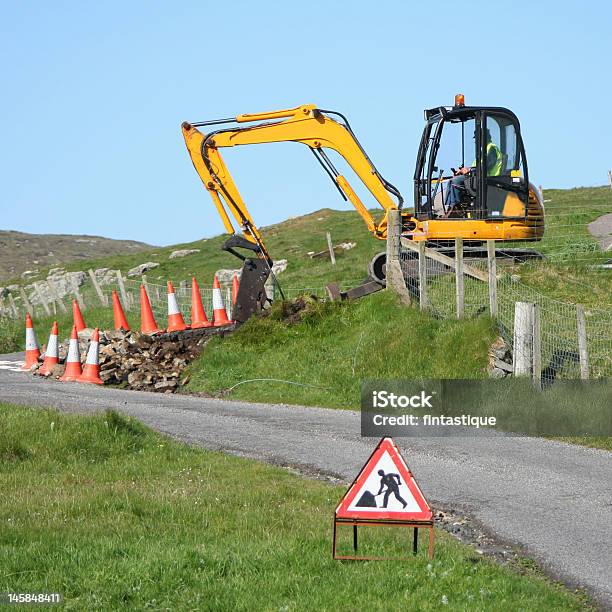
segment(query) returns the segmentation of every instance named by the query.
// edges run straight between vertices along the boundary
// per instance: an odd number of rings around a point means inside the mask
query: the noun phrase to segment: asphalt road
[[[404,455],[425,494],[435,506],[464,510],[499,540],[518,544],[550,574],[571,585],[587,588],[604,607],[612,608],[612,453],[538,439],[496,437],[397,439]],[[156,430],[188,443],[282,465],[293,466],[307,474],[320,473],[351,481],[376,444],[376,440],[360,438],[358,412],[280,405],[252,404],[175,395],[163,395],[49,381],[5,369],[16,356],[0,356],[0,400],[24,405],[51,406],[65,411],[87,413],[113,408],[138,418]]]

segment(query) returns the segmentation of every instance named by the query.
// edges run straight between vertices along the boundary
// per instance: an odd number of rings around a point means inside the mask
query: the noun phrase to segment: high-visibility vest
[[[503,157],[501,152],[498,146],[492,142],[488,142],[486,150],[487,154],[487,161],[489,154],[492,150],[495,152],[495,161],[493,165],[489,168],[487,168],[487,176],[500,176],[502,169]]]
[[[501,152],[498,146],[492,142],[488,142],[486,151],[487,153],[487,157],[492,148],[495,152],[496,157],[495,162],[492,167],[487,169],[487,176],[500,176],[502,169],[503,157]],[[476,160],[474,160],[471,165],[472,169],[476,167]]]

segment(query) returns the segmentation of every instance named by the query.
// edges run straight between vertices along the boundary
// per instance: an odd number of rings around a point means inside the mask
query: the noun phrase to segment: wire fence
[[[103,278],[97,278],[95,283],[89,275],[79,283],[72,276],[73,282],[64,280],[61,287],[54,287],[54,282],[40,281],[26,289],[14,290],[0,298],[0,334],[23,328],[23,318],[28,311],[35,319],[44,319],[70,313],[73,300],[77,300],[84,313],[91,309],[107,309],[112,313],[112,291],[116,292],[126,313],[135,313],[140,311],[140,288],[144,284],[154,315],[160,324],[167,318],[167,284],[154,283],[147,280],[146,275],[141,278],[126,278],[117,271],[109,271],[104,274]],[[323,301],[326,297],[326,291],[324,285],[298,286],[280,286],[271,281],[266,287],[267,294],[273,300],[283,297],[290,300],[302,295],[312,295]],[[191,279],[174,282],[174,291],[180,309],[187,321],[191,310],[192,298]],[[231,280],[220,278],[221,294],[229,317],[231,320],[233,300]],[[213,310],[212,287],[199,286],[199,291],[205,311],[211,317]],[[360,283],[364,279],[352,281],[348,280],[340,284],[341,290],[347,290]]]
[[[167,315],[167,285],[148,282],[145,277],[136,279],[122,277],[120,273],[109,273],[95,285],[89,276],[82,285],[62,288],[69,290],[60,297],[41,281],[35,290],[11,292],[0,301],[0,334],[22,333],[23,317],[27,309],[35,318],[42,319],[70,313],[72,300],[77,299],[85,312],[91,308],[105,308],[112,312],[111,293],[116,290],[127,313],[139,312],[141,284],[145,285],[155,317],[162,323]],[[539,292],[499,266],[501,272],[497,278],[497,319],[501,335],[512,352],[519,350],[514,345],[515,302],[537,303],[539,310],[542,371],[542,380],[551,382],[556,378],[575,378],[580,376],[577,306],[553,299]],[[421,295],[419,256],[415,251],[400,246],[399,258],[406,286],[416,300],[423,300],[434,316],[441,318],[453,318],[457,316],[457,275],[453,264],[425,257],[422,271],[425,275],[424,296]],[[612,377],[612,310],[604,308],[584,308],[589,377]],[[463,317],[468,318],[491,314],[489,288],[486,278],[489,266],[487,259],[465,258],[465,269],[481,276],[477,278],[469,274],[461,275]],[[320,299],[326,299],[325,286],[312,284],[312,286],[282,286],[285,299],[293,299],[304,294],[313,295]],[[180,309],[188,319],[191,308],[191,286],[189,281],[180,281],[175,284],[175,292]],[[221,280],[221,291],[230,319],[232,307],[231,281]],[[206,313],[212,314],[212,287],[200,287],[200,293]],[[359,278],[341,283],[340,290],[346,290],[360,283]],[[273,285],[269,289],[269,294],[273,299],[281,297],[279,289]]]
[[[541,378],[543,384],[551,383],[557,378],[580,378],[579,312],[584,313],[589,378],[612,377],[612,309],[598,308],[588,308],[580,309],[577,305],[555,300],[520,281],[520,277],[502,269],[502,262],[496,258],[495,267],[498,271],[495,284],[497,313],[496,317],[501,335],[510,351],[517,357],[516,352],[520,348],[514,346],[515,306],[516,302],[525,302],[537,305],[541,362]],[[458,316],[458,282],[462,290],[462,316],[467,318],[491,314],[490,285],[488,281],[489,259],[465,259],[464,267],[481,275],[480,279],[464,272],[459,279],[455,269],[455,260],[445,263],[426,256],[419,266],[419,253],[400,245],[399,259],[406,286],[414,298],[438,318],[454,318]]]

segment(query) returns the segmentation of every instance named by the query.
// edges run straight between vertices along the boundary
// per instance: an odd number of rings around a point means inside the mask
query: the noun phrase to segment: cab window
[[[489,115],[486,120],[486,126],[485,135],[486,139],[485,152],[486,176],[500,176],[523,177],[523,168],[522,157],[515,125],[509,117],[493,115]]]

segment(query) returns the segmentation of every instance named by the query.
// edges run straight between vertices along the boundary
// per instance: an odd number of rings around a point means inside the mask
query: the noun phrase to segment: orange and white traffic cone
[[[235,272],[233,277],[232,284],[232,306],[235,306],[236,301],[239,289],[239,282],[238,277],[236,273]]]
[[[130,327],[128,323],[119,298],[116,291],[113,290],[112,293],[113,311],[114,319],[114,329],[118,330],[122,329],[126,331],[130,331]]]
[[[186,325],[179,309],[174,289],[172,283],[169,279],[167,283],[168,315],[168,325],[167,330],[168,332],[177,331],[181,331],[187,329],[187,325]]]
[[[212,326],[212,323],[208,319],[203,306],[199,286],[195,277],[192,277],[192,298],[191,321],[191,328],[194,329],[203,328]]]
[[[58,343],[58,326],[57,321],[54,321],[49,338],[43,364],[37,373],[42,376],[51,376],[54,366],[58,364],[59,360]]]
[[[79,378],[82,372],[79,347],[78,334],[76,325],[73,325],[66,362],[66,368],[64,373],[59,380],[65,382],[74,382]]]
[[[162,332],[158,327],[153,313],[145,286],[142,283],[140,290],[141,320],[141,332],[147,334],[154,334]]]
[[[73,324],[76,326],[77,332],[80,332],[87,327],[86,326],[77,300],[73,299],[72,303],[73,315]]]
[[[99,361],[99,332],[98,328],[95,328],[92,335],[89,346],[86,361],[81,376],[78,377],[77,382],[103,385],[103,382],[99,375],[100,370]]]
[[[230,324],[224,305],[219,282],[217,277],[215,274],[213,285],[213,325],[217,327]]]
[[[29,313],[26,313],[25,323],[26,325],[26,340],[25,363],[21,370],[29,370],[38,363],[38,360],[40,356],[40,351],[37,340],[31,317]]]

